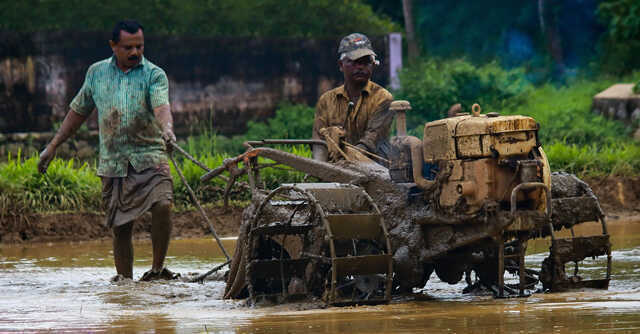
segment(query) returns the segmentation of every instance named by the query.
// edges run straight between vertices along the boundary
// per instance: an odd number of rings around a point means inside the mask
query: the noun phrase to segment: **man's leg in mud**
[[[113,248],[114,260],[117,273],[118,274],[128,278],[132,279],[133,265],[133,249],[132,238],[133,222],[130,222],[123,225],[117,226],[113,228]]]
[[[163,268],[165,259],[168,249],[172,229],[171,214],[171,201],[163,200],[154,204],[151,210],[152,212],[152,222],[151,233],[153,253],[153,257],[152,272],[160,272]]]

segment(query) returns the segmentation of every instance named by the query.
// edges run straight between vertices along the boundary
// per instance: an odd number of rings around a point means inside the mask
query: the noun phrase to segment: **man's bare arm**
[[[161,106],[156,107],[153,111],[156,119],[159,123],[161,127],[163,139],[170,145],[169,142],[175,142],[176,138],[173,129],[173,118],[171,113],[169,103]],[[169,145],[167,149],[170,149]]]
[[[73,135],[89,116],[87,115],[82,115],[72,110],[70,110],[65,117],[60,128],[54,137],[44,150],[40,153],[40,159],[38,165],[38,169],[40,173],[45,173],[51,161],[55,155],[58,146],[65,142],[69,137]]]

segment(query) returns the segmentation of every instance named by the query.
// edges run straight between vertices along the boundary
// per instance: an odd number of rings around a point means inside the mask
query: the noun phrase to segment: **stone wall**
[[[600,114],[611,119],[616,119],[629,125],[635,129],[633,136],[635,140],[640,141],[640,94],[635,94],[633,91],[634,84],[615,84],[594,96],[592,106],[593,113]]]
[[[322,40],[302,39],[202,38],[147,36],[145,42],[145,57],[166,70],[170,83],[170,98],[178,132],[185,132],[198,125],[210,124],[222,134],[243,133],[248,121],[264,119],[272,115],[278,103],[285,100],[313,105],[321,93],[339,84],[343,78],[337,67],[337,45],[340,38]],[[81,86],[88,66],[111,55],[108,45],[109,33],[60,32],[23,34],[0,32],[0,133],[50,131],[54,123],[62,120],[68,109],[68,104]],[[383,65],[374,73],[374,81],[386,86],[390,81],[388,51],[388,36],[373,38],[374,48],[380,57]],[[93,129],[96,125],[94,120],[88,126]]]

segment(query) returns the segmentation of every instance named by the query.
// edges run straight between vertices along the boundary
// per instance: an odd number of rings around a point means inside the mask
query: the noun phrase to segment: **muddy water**
[[[464,284],[449,285],[432,276],[419,300],[395,300],[391,305],[307,310],[301,305],[249,308],[241,302],[220,300],[224,285],[220,281],[210,280],[200,284],[182,282],[156,283],[129,281],[113,284],[108,281],[114,273],[110,243],[63,243],[0,247],[0,331],[139,332],[280,333],[572,333],[640,333],[640,220],[609,222],[614,248],[614,264],[611,286],[608,291],[589,291],[549,294],[535,294],[528,298],[496,300],[489,296],[470,296],[460,294]],[[204,272],[225,260],[211,239],[173,240],[169,254],[168,267],[184,274]],[[150,265],[150,243],[137,241],[134,277],[139,278]],[[529,244],[528,265],[538,268],[549,241],[540,240]],[[585,277],[603,277],[605,261],[597,258],[581,264],[581,274]],[[597,224],[585,224],[576,229],[576,234],[592,234],[601,233]],[[233,240],[225,240],[228,250],[233,251]]]

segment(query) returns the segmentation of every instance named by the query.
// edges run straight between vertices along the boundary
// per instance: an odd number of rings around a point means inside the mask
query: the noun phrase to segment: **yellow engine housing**
[[[479,114],[467,115],[448,118],[427,123],[424,128],[423,147],[423,154],[425,165],[438,166],[438,173],[446,172],[448,178],[442,182],[439,199],[439,207],[465,211],[460,213],[471,214],[477,212],[487,205],[493,204],[502,209],[509,209],[512,191],[518,184],[526,182],[543,182],[550,190],[550,171],[548,161],[537,139],[538,124],[533,118],[524,116],[500,116],[494,113],[483,115]],[[541,188],[516,193],[519,209],[538,210],[545,210],[545,194]]]

